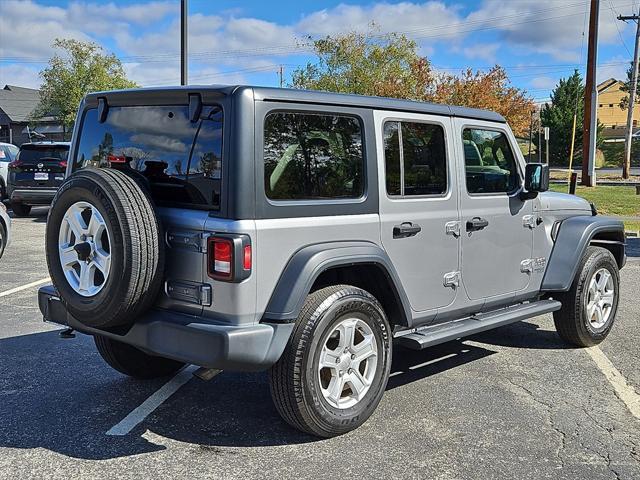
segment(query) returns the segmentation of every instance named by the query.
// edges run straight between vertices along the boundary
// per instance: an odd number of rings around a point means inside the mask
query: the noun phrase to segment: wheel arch
[[[283,271],[271,296],[263,317],[264,322],[293,322],[298,316],[308,294],[321,288],[334,284],[349,284],[367,290],[378,299],[392,324],[409,326],[411,319],[411,312],[407,297],[391,261],[385,251],[378,245],[367,242],[331,242],[311,245],[303,248],[294,254]]]
[[[611,217],[601,216],[578,216],[568,218],[561,223],[542,283],[541,290],[546,292],[557,291],[568,291],[577,273],[580,260],[589,245],[599,246],[607,249],[612,253],[619,268],[623,267],[625,263],[624,234],[624,224],[619,220]]]

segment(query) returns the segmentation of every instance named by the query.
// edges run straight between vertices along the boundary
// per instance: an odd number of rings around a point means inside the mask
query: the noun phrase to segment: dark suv
[[[29,214],[32,206],[37,205],[49,205],[54,197],[57,190],[64,180],[70,143],[66,142],[40,142],[23,144],[15,160],[9,164],[7,192],[15,216],[25,216]]]

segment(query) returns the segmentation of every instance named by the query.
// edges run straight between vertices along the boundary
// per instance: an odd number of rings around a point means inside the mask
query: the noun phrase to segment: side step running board
[[[418,350],[502,326],[561,309],[561,302],[554,300],[542,300],[536,302],[526,303],[476,315],[456,321],[425,327],[415,332],[402,335],[402,332],[396,339],[396,343],[407,348]]]

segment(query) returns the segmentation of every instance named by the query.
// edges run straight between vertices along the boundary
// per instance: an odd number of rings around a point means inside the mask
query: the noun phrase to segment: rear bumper
[[[286,345],[293,328],[293,324],[273,324],[263,323],[246,326],[236,326],[207,323],[198,317],[162,310],[151,310],[138,319],[126,333],[113,333],[85,326],[68,313],[52,285],[48,285],[40,288],[38,295],[39,307],[46,321],[56,323],[90,335],[103,335],[136,347],[148,353],[200,366],[225,370],[248,371],[264,370],[274,364],[280,357]]]
[[[23,189],[18,188],[10,190],[9,194],[10,202],[20,203],[30,205],[50,205],[57,191],[57,188],[37,189]]]

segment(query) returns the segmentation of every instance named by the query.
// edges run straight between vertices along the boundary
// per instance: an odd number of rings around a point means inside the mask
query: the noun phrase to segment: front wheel
[[[619,295],[619,272],[617,264],[611,252],[601,247],[589,246],[583,256],[574,280],[569,291],[555,296],[562,302],[562,308],[554,313],[554,322],[559,335],[566,342],[582,347],[588,347],[598,344],[604,340],[610,331],[614,323],[618,305]]]
[[[279,413],[289,424],[302,431],[321,437],[330,437],[343,434],[356,428],[367,420],[379,404],[387,384],[391,364],[392,344],[390,329],[385,313],[375,297],[363,290],[352,286],[340,285],[321,289],[308,296],[287,346],[279,361],[270,369],[269,375],[272,397]]]

